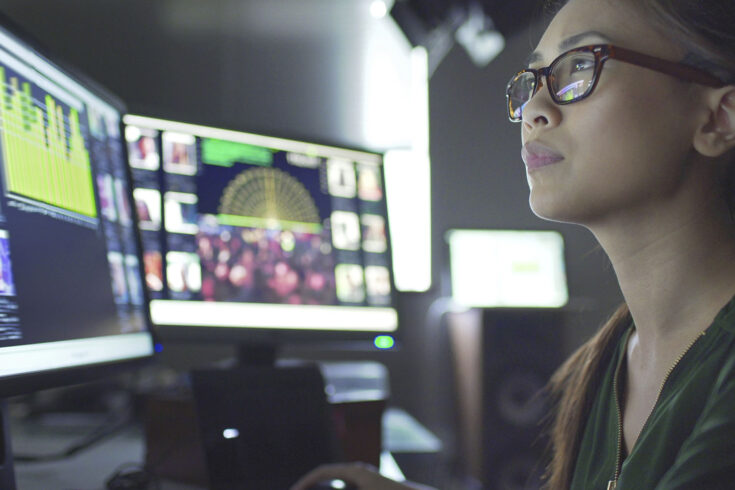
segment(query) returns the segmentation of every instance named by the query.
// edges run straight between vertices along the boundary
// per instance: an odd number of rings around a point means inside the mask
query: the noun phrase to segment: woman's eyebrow
[[[561,53],[579,45],[583,39],[594,37],[608,43],[612,41],[607,36],[598,31],[591,30],[576,34],[571,36],[561,41],[558,46],[559,53]],[[533,63],[541,61],[542,57],[540,53],[534,50],[525,60],[525,66],[528,67]]]

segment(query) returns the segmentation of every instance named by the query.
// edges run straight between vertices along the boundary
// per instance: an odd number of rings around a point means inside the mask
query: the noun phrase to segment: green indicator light
[[[390,349],[394,347],[395,341],[393,337],[386,335],[382,335],[376,337],[374,341],[374,345],[379,349]]]

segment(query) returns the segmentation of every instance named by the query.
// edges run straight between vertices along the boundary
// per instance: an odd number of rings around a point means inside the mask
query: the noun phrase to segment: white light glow
[[[498,55],[505,48],[505,40],[502,34],[492,27],[492,22],[485,15],[481,7],[476,4],[470,10],[468,17],[464,24],[459,27],[455,34],[455,38],[459,44],[463,46],[475,65],[479,67],[484,67]]]
[[[449,244],[453,301],[460,305],[470,307],[562,307],[568,302],[564,255],[563,238],[558,232],[550,231],[463,230],[450,230],[447,235]]]
[[[141,136],[141,132],[139,128],[132,126],[127,126],[125,129],[125,136],[127,141],[132,142],[136,142]]]
[[[412,49],[411,54],[411,127],[412,147],[415,151],[429,152],[429,136],[430,132],[429,119],[429,63],[427,50],[423,47],[419,46]]]
[[[390,221],[395,286],[399,291],[426,292],[431,286],[432,278],[431,249],[431,171],[429,152],[429,135],[428,54],[424,48],[418,47],[411,51],[412,86],[411,95],[411,135],[412,145],[410,149],[391,150],[386,153],[384,163],[388,212]]]
[[[382,451],[380,457],[380,474],[395,481],[402,482],[406,480],[405,476],[389,451]]]
[[[411,71],[411,47],[400,29],[390,16],[376,21],[369,22],[365,26],[363,45],[363,60],[361,86],[356,89],[362,94],[360,124],[362,128],[363,138],[372,147],[380,148],[405,147],[410,144],[412,121],[411,92],[413,75]]]
[[[151,317],[155,325],[197,326],[319,330],[370,331],[391,332],[397,330],[398,320],[396,309],[389,308],[332,306],[243,303],[226,303],[162,300],[152,300],[150,305]]]
[[[380,0],[374,0],[370,5],[370,12],[371,16],[377,19],[384,18],[387,14],[388,8],[385,2]]]
[[[223,430],[223,437],[226,439],[233,439],[238,438],[240,434],[238,429],[234,428],[228,428]]]
[[[365,34],[365,61],[362,86],[362,118],[363,138],[371,147],[387,149],[384,165],[395,284],[399,291],[423,292],[431,287],[431,274],[429,120],[429,101],[428,92],[429,74],[428,53],[424,47],[412,48],[397,24],[389,15],[380,21],[370,23],[370,32]],[[393,2],[388,2],[388,10]]]
[[[390,223],[395,287],[399,290],[420,292],[428,290],[431,285],[431,230],[430,163],[428,154],[409,150],[391,150],[385,154],[386,193],[388,212]]]
[[[485,31],[477,34],[472,38],[462,43],[465,49],[475,65],[479,67],[485,67],[502,52],[505,47],[505,39],[501,33],[497,31]]]

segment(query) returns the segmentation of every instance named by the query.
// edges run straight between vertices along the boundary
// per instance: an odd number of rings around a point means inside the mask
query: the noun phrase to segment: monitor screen
[[[0,226],[0,392],[29,391],[33,382],[91,365],[96,368],[151,356],[153,347],[145,306],[139,243],[132,210],[124,141],[121,134],[122,105],[93,84],[51,62],[28,43],[0,27]],[[63,383],[80,382],[81,378],[69,377]]]
[[[133,173],[135,206],[138,213],[143,244],[146,282],[151,299],[150,310],[153,325],[175,327],[225,327],[230,331],[288,331],[308,335],[329,332],[333,334],[394,332],[399,324],[393,300],[392,271],[381,154],[131,115],[124,117],[130,167]]]
[[[562,235],[555,231],[475,230],[451,230],[446,234],[449,246],[452,295],[453,302],[463,307],[554,308],[564,306],[568,300],[564,254],[564,244]]]

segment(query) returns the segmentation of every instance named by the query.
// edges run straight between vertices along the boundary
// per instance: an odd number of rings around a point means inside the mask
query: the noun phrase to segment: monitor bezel
[[[491,228],[457,227],[448,229],[444,232],[443,247],[443,252],[445,259],[444,276],[445,288],[443,292],[452,302],[454,308],[461,309],[480,309],[517,311],[526,310],[565,310],[569,308],[570,295],[569,297],[568,262],[566,240],[561,230],[553,228],[523,228],[501,227]],[[558,237],[561,250],[561,271],[564,279],[565,297],[564,301],[558,304],[522,304],[508,303],[504,304],[476,303],[467,303],[457,300],[456,284],[454,284],[453,268],[452,235],[462,235],[475,234],[479,236],[500,236],[508,234],[523,235],[536,238],[545,235],[553,235]]]
[[[401,337],[401,321],[393,265],[390,218],[386,199],[386,237],[388,241],[387,259],[390,272],[391,291],[389,304],[375,308],[388,308],[395,312],[397,320],[397,327],[391,331],[376,329],[353,330],[347,329],[321,329],[281,328],[262,326],[186,325],[158,324],[151,318],[151,326],[164,347],[169,342],[200,342],[216,344],[237,343],[244,345],[264,346],[280,348],[286,346],[312,346],[329,350],[378,350],[373,342],[376,337],[386,335],[394,338],[396,350],[400,345]],[[176,119],[160,114],[135,112],[126,115],[135,118],[143,118],[153,121],[157,120],[166,122],[246,134],[260,137],[285,140],[296,143],[332,148],[349,152],[362,153],[379,158],[381,163],[381,183],[385,192],[385,181],[386,177],[384,169],[385,153],[372,149],[321,139],[289,135],[282,131],[256,131],[247,128],[219,125],[210,121],[204,122]],[[337,309],[343,306],[333,305]]]
[[[157,342],[150,318],[149,307],[142,308],[145,333],[149,335],[151,346],[150,354],[114,360],[50,369],[0,377],[0,399],[26,394],[39,390],[85,383],[113,376],[128,370],[141,367],[153,361]],[[124,136],[122,119],[127,112],[127,107],[123,100],[89,76],[70,64],[61,56],[52,52],[30,33],[0,11],[0,27],[19,42],[32,51],[44,61],[81,85],[94,95],[111,106],[120,113],[120,134]],[[142,285],[144,280],[142,264],[142,242],[136,216],[133,219],[134,235],[140,260],[139,273]],[[124,170],[128,183],[132,182],[132,173],[126,163]],[[123,140],[121,157],[127,162],[127,148]],[[144,306],[149,304],[148,291],[143,287]],[[132,186],[127,185],[127,198],[132,202]],[[30,346],[35,344],[22,344]]]

